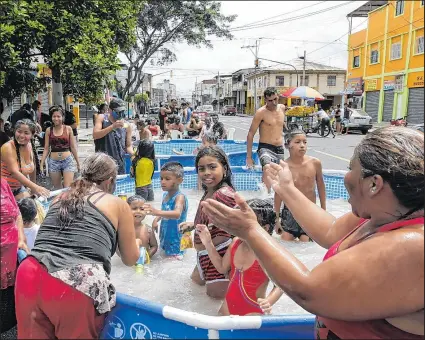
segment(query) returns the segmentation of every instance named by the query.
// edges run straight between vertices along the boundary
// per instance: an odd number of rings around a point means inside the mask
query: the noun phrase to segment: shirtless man
[[[283,133],[285,126],[285,113],[284,115],[285,106],[277,104],[279,97],[275,88],[269,87],[264,92],[264,97],[267,104],[256,111],[247,136],[247,159],[246,161],[247,167],[252,168],[254,165],[252,157],[252,146],[254,137],[259,127],[260,138],[257,152],[259,156],[262,167],[266,165],[264,158],[260,156],[265,150],[269,150],[276,154],[280,159],[284,160]]]

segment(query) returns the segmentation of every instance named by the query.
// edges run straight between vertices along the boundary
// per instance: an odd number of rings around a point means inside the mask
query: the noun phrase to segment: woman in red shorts
[[[139,257],[139,249],[136,241],[132,214],[128,204],[119,198],[112,195],[115,190],[117,167],[115,161],[106,154],[97,153],[88,157],[82,165],[81,178],[72,183],[70,189],[53,201],[44,221],[40,227],[34,246],[29,256],[19,266],[16,279],[15,297],[19,339],[93,339],[98,338],[107,312],[114,307],[116,299],[115,289],[110,280],[111,260],[118,246],[124,265],[133,266]]]

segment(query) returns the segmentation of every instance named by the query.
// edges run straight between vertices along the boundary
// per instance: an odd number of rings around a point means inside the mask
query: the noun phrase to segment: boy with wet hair
[[[184,252],[180,250],[180,246],[182,235],[179,230],[179,224],[186,221],[188,209],[188,201],[186,195],[180,191],[180,186],[183,181],[184,175],[184,167],[178,162],[168,162],[162,166],[160,173],[161,183],[161,187],[164,192],[161,209],[157,209],[146,203],[143,207],[148,215],[156,216],[152,224],[154,230],[158,230],[158,224],[161,220],[159,237],[160,239],[160,248],[164,251],[166,256],[173,257],[180,259]]]
[[[313,202],[316,203],[316,185],[322,209],[326,210],[326,196],[325,185],[322,172],[322,166],[319,159],[306,155],[307,147],[307,140],[306,135],[303,130],[295,129],[285,134],[285,146],[289,151],[290,157],[285,160],[291,170],[295,185],[303,194]],[[279,217],[277,218],[278,222],[275,229],[278,234],[282,233],[281,237],[283,240],[290,241],[297,238],[301,241],[309,241],[310,239],[292,215],[292,214],[285,205],[281,213],[281,223],[279,223]],[[275,212],[280,211],[281,201],[279,197],[275,194]],[[280,228],[280,224],[283,229],[283,232]]]

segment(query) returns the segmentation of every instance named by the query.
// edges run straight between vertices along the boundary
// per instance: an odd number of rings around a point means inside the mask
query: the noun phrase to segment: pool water
[[[144,266],[143,273],[137,273],[134,267],[128,267],[122,264],[121,260],[116,254],[112,259],[112,267],[111,280],[119,292],[155,302],[189,311],[210,315],[216,315],[223,301],[212,299],[205,294],[205,287],[198,286],[191,281],[190,276],[196,264],[196,250],[188,249],[182,260],[166,258],[159,250],[153,258],[150,264]],[[310,269],[314,267],[321,262],[326,250],[313,242],[286,242],[280,242]],[[285,295],[274,305],[273,314],[301,314],[307,312]],[[189,202],[189,209],[187,221],[193,221],[202,195],[202,191],[190,190],[184,190]],[[341,199],[327,201],[327,208],[336,218],[351,210],[349,204]],[[255,197],[265,198],[269,195],[263,189],[262,191],[250,192],[246,191],[240,193],[247,199]],[[155,191],[155,201],[153,205],[157,208],[161,207],[162,191]],[[151,224],[153,217],[149,216],[144,220],[146,224]],[[269,284],[268,292],[272,289],[272,284]]]

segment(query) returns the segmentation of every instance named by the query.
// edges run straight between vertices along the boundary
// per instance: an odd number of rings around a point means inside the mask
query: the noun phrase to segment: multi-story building
[[[348,41],[349,49],[346,91],[349,100],[360,103],[365,111],[372,117],[375,122],[388,122],[392,119],[399,118],[406,116],[409,123],[423,123],[424,95],[424,0],[416,1],[370,1],[346,16],[350,19],[357,17],[367,17],[367,28],[349,35]]]
[[[158,88],[152,88],[151,101],[151,106],[158,107],[159,107],[160,104],[166,101],[166,99],[164,89]]]
[[[193,105],[196,106],[207,104],[211,104],[212,101],[215,97],[212,96],[212,87],[217,83],[217,79],[207,79],[195,84],[195,91],[193,99]]]
[[[162,83],[158,83],[156,87],[156,88],[161,89],[164,91],[164,97],[165,97],[164,101],[168,102],[172,99],[177,99],[176,94],[177,96],[176,85],[169,82],[171,81],[167,79],[164,79]]]
[[[253,72],[255,68],[248,68],[244,69],[241,69],[233,73],[232,74],[232,89],[234,101],[233,105],[235,106],[238,112],[244,113],[247,101],[247,75]]]
[[[264,105],[264,90],[268,87],[275,87],[281,95],[290,88],[303,85],[308,86],[316,90],[326,98],[332,100],[334,105],[341,104],[343,97],[340,93],[344,90],[344,86],[346,75],[346,70],[339,68],[321,64],[306,61],[305,66],[305,76],[304,83],[301,79],[304,65],[302,59],[296,59],[289,62],[288,65],[283,65],[278,68],[265,68],[248,74],[246,78],[247,80],[247,104],[246,113],[253,114],[255,105],[254,86],[254,81],[256,81],[256,93],[258,106]],[[291,99],[281,97],[279,102],[291,105]]]
[[[235,106],[236,99],[233,95],[232,87],[233,85],[233,79],[234,78],[230,77],[226,79],[225,78],[223,85],[223,89],[224,105],[228,105]]]
[[[148,73],[144,73],[142,82],[137,88],[133,85],[130,89],[130,91],[136,90],[136,93],[147,93],[149,97],[151,97],[152,87],[152,74]],[[125,86],[128,76],[128,65],[126,64],[120,64],[121,69],[120,69],[116,71],[115,78],[120,82],[121,86]]]

